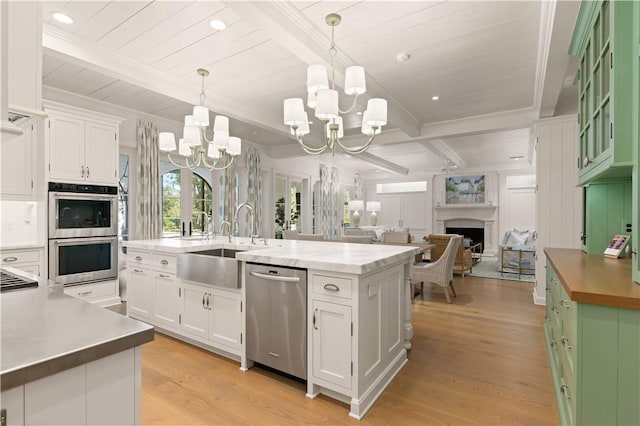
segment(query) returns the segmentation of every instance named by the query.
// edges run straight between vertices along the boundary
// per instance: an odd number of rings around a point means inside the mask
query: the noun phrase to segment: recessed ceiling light
[[[73,23],[73,19],[69,16],[61,12],[54,12],[53,14],[52,12],[52,17],[57,21],[66,24],[71,24]]]
[[[218,31],[223,30],[226,28],[226,24],[222,21],[217,19],[212,19],[209,24],[213,29],[218,30]]]
[[[362,115],[363,114],[362,111],[358,111],[357,110],[356,115]]]
[[[434,101],[435,101],[439,100],[439,96],[435,95],[434,97],[433,95],[431,99]]]
[[[514,160],[519,160],[524,159],[524,156],[520,155],[518,156],[510,156],[509,159]]]

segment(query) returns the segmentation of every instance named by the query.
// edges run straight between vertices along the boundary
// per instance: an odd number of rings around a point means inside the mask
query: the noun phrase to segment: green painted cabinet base
[[[574,302],[569,298],[552,266],[547,263],[547,301],[545,323],[545,333],[561,423],[571,425],[640,425],[640,310],[628,309]]]

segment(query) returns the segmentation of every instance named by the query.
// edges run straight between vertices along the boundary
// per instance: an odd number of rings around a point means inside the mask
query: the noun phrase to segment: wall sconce
[[[381,203],[378,201],[371,201],[366,203],[366,210],[371,212],[371,215],[370,220],[371,226],[377,226],[377,214],[376,212],[380,211],[381,207]]]
[[[350,200],[348,203],[348,209],[354,212],[351,217],[351,223],[352,227],[357,228],[359,227],[360,219],[360,215],[359,210],[364,210],[364,201],[360,200]]]

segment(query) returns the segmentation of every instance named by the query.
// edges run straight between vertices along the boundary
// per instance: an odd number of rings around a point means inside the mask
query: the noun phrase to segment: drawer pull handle
[[[202,299],[202,305],[204,309],[206,309],[205,302],[206,293],[204,293]]]
[[[135,259],[137,261],[142,261],[142,257],[140,256],[136,256]]]
[[[325,284],[324,287],[325,290],[329,291],[333,291],[337,292],[341,290],[340,289],[337,285],[333,284]]]
[[[560,301],[560,305],[568,309],[572,307],[571,306],[570,302],[564,299]]]
[[[2,260],[5,262],[14,262],[18,260],[18,258],[14,256],[8,256],[10,257],[6,257]]]
[[[160,263],[163,265],[168,265],[169,262],[165,259],[163,259]]]
[[[569,339],[563,336],[561,339],[561,343],[568,349],[572,349],[572,347],[573,346],[569,345]]]
[[[568,391],[568,386],[566,385],[562,385],[560,388],[561,393],[563,393],[567,399],[571,399],[571,396]]]
[[[168,278],[171,276],[163,274],[158,274],[158,277],[163,278]]]
[[[280,356],[278,354],[271,352],[269,352],[269,355],[274,357],[279,358]]]
[[[558,347],[556,342],[555,341],[551,341],[550,344],[551,348],[557,351]]]
[[[90,291],[87,291],[83,292],[77,294],[80,296],[84,296],[88,295],[92,293],[92,290],[88,290]]]
[[[132,270],[137,273],[141,273],[144,271],[142,270],[136,269]]]
[[[559,311],[557,307],[555,306],[553,306],[551,310],[555,313],[558,314]]]

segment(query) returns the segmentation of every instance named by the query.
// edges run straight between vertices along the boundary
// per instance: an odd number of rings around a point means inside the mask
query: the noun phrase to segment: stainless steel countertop
[[[47,286],[47,280],[41,279],[38,288],[18,290],[0,294],[1,324],[0,374],[1,390],[8,389],[142,344],[154,340],[153,327],[147,324],[99,307],[64,294],[60,285]]]

